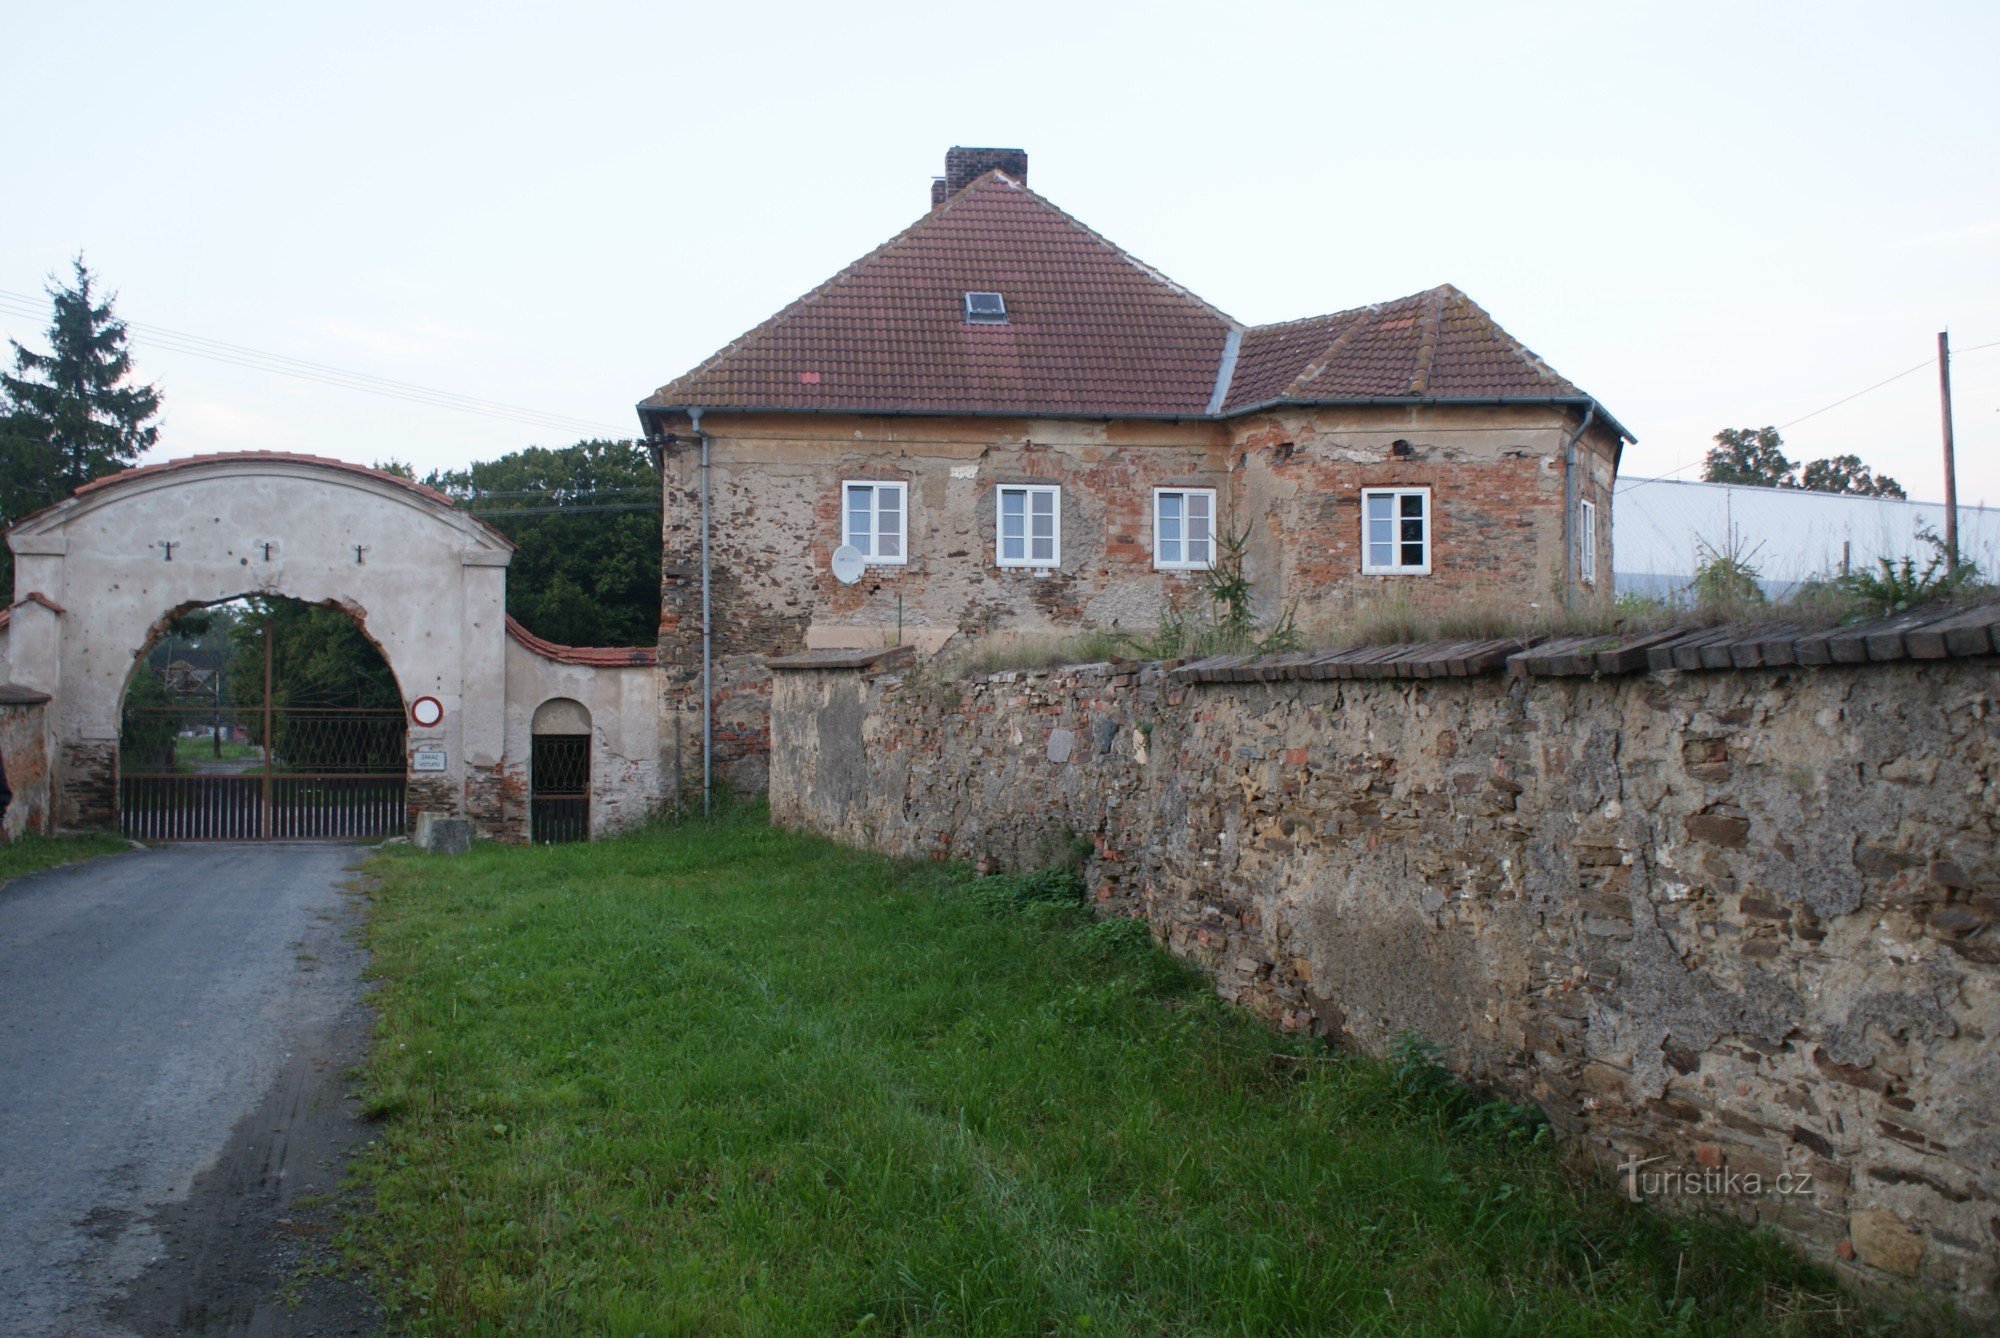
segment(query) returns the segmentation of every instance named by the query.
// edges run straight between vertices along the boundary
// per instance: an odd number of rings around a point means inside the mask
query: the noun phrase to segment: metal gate
[[[587,840],[589,827],[589,764],[591,735],[585,734],[536,734],[532,740],[531,777],[531,839],[537,844]]]
[[[130,838],[147,841],[298,839],[377,839],[402,833],[406,826],[406,726],[402,708],[277,704],[272,689],[272,638],[266,628],[261,699],[249,705],[224,702],[219,671],[207,693],[161,690],[164,701],[125,705],[121,726],[119,798],[121,831]]]

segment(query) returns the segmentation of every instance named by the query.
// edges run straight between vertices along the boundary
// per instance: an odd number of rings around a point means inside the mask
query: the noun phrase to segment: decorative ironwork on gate
[[[588,840],[589,816],[589,777],[590,735],[537,734],[533,736],[531,766],[531,839],[537,844]]]
[[[406,829],[406,725],[402,708],[279,704],[272,688],[272,638],[266,631],[261,699],[248,705],[224,700],[220,676],[208,680],[173,664],[162,674],[164,703],[126,704],[122,719],[119,787],[121,831],[130,838],[152,841],[295,839],[378,839]]]

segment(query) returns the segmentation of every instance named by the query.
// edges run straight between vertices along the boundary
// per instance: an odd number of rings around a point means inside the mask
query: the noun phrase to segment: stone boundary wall
[[[44,694],[0,682],[0,753],[13,799],[0,819],[9,838],[30,834],[47,834],[51,829],[51,795],[46,743],[47,736],[46,709],[49,698]]]
[[[941,684],[872,664],[774,664],[771,799],[773,821],[892,853],[1031,867],[1089,840],[1086,875],[1103,913],[1147,917],[1160,941],[1210,972],[1218,992],[1281,1025],[1381,1053],[1406,1029],[1425,1034],[1466,1078],[1535,1102],[1611,1167],[1656,1157],[1618,1182],[1647,1197],[1722,1200],[1744,1220],[1771,1224],[1855,1280],[1956,1290],[1990,1314],[2000,1247],[2000,748],[2000,662],[1988,656],[1783,668],[1536,676],[1396,677],[1260,674],[1259,666],[1085,666]]]

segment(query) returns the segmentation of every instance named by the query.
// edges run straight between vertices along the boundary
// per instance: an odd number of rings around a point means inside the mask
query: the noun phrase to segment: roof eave
[[[1405,396],[1275,397],[1223,411],[1216,417],[1225,418],[1289,407],[1459,407],[1554,406],[1586,410],[1595,405],[1595,420],[1607,426],[1624,442],[1636,443],[1637,438],[1589,395],[1493,396],[1469,397]]]
[[[1169,422],[1217,421],[1230,415],[1193,410],[1184,412],[1147,412],[1112,410],[983,409],[961,408],[892,408],[857,405],[793,406],[769,405],[719,405],[712,403],[663,404],[642,401],[637,407],[643,419],[645,415],[685,414],[698,407],[705,415],[754,414],[841,415],[871,417],[1039,419],[1070,421],[1135,420]]]
[[[811,406],[683,404],[641,401],[636,407],[643,420],[646,415],[685,414],[698,407],[706,414],[774,414],[847,415],[859,417],[921,417],[1030,418],[1069,421],[1102,421],[1120,419],[1169,422],[1224,421],[1249,414],[1284,408],[1347,407],[1454,407],[1549,406],[1586,410],[1597,402],[1587,395],[1567,396],[1500,396],[1476,397],[1367,396],[1305,398],[1278,397],[1216,412],[1195,411],[1171,413],[1104,410],[1076,411],[1031,409],[891,408],[850,405]],[[1637,442],[1631,432],[1598,404],[1595,417],[1625,442]]]

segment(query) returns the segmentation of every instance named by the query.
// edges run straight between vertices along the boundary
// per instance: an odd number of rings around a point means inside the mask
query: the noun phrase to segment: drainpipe
[[[710,436],[701,428],[702,408],[690,408],[689,415],[692,429],[700,444],[699,482],[700,506],[702,693],[702,794],[704,816],[710,815],[712,807],[713,734],[711,595],[710,480],[711,447]]]
[[[1596,401],[1591,399],[1577,429],[1566,440],[1563,456],[1564,506],[1561,530],[1563,546],[1563,579],[1562,602],[1566,609],[1570,604],[1574,589],[1575,554],[1576,468],[1576,449],[1580,439],[1592,424],[1598,409]]]

